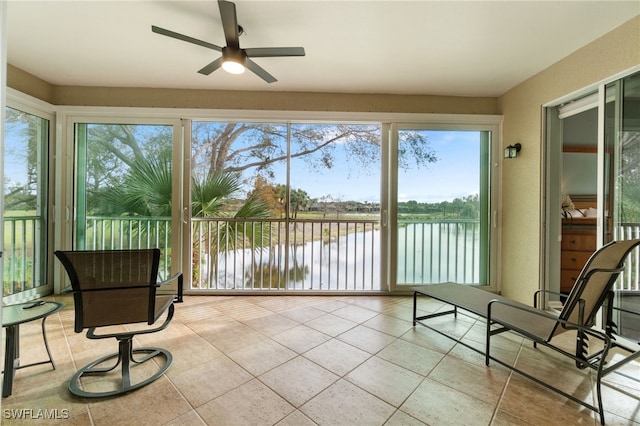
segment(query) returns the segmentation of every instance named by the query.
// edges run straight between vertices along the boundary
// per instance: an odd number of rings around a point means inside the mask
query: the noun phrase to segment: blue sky
[[[478,193],[479,183],[479,132],[463,131],[423,131],[438,160],[420,168],[398,171],[398,201],[434,202],[447,201]],[[380,202],[381,175],[379,162],[364,166],[347,161],[343,152],[338,149],[336,153],[333,169],[310,170],[302,161],[292,161],[291,185],[295,189],[304,189],[312,199],[330,196],[332,200],[369,202]],[[22,127],[18,125],[7,128],[5,154],[5,174],[13,183],[25,181],[26,176],[25,151],[20,145]],[[284,170],[276,170],[275,183],[285,183]]]
[[[478,193],[479,189],[479,132],[457,131],[425,131],[428,140],[438,160],[419,169],[398,170],[398,201],[438,202],[445,201]],[[330,194],[341,201],[380,202],[380,164],[371,164],[368,170],[355,170],[342,155],[336,157],[335,167],[329,171],[324,170],[322,175],[310,171],[302,167],[292,166],[291,183],[293,188],[305,190],[311,198],[318,198]]]

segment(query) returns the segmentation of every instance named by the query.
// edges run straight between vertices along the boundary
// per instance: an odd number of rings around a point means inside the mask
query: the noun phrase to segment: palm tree
[[[191,213],[193,218],[216,218],[216,221],[204,221],[194,227],[193,236],[193,259],[194,281],[201,283],[205,282],[205,278],[199,275],[200,268],[201,252],[208,253],[207,272],[206,276],[208,281],[213,280],[217,272],[218,258],[219,254],[248,249],[255,251],[271,245],[271,226],[263,221],[253,221],[249,219],[266,219],[270,217],[270,210],[267,202],[255,194],[240,203],[234,201],[232,197],[241,190],[241,183],[240,176],[234,173],[222,172],[215,175],[208,175],[200,179],[194,177],[192,181],[192,192]]]
[[[251,196],[245,200],[239,200],[232,197],[241,191],[241,180],[237,174],[223,171],[218,174],[192,178],[191,203],[191,217],[196,218],[216,218],[221,220],[202,222],[193,228],[193,284],[202,282],[200,271],[201,252],[208,253],[208,266],[206,276],[213,280],[219,253],[242,249],[258,250],[270,244],[271,227],[262,221],[254,222],[247,219],[264,219],[270,217],[270,211],[266,202],[257,196]],[[104,207],[109,209],[110,213],[123,216],[164,217],[171,216],[172,206],[172,184],[171,161],[167,158],[159,157],[139,160],[132,164],[121,186],[111,188],[103,195]]]

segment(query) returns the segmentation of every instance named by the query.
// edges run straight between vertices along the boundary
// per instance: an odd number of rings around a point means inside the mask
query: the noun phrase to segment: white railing
[[[190,288],[203,290],[378,291],[384,287],[380,273],[380,233],[378,221],[361,219],[305,220],[264,219],[251,221],[225,218],[211,219],[193,218],[192,223],[192,278]],[[399,223],[397,253],[398,283],[407,284],[449,281],[474,283],[478,280],[480,264],[478,221],[436,221],[406,220]],[[159,276],[166,277],[170,272],[170,220],[165,218],[119,217],[88,217],[85,229],[86,249],[109,249],[159,247],[163,253]],[[36,217],[5,217],[4,280],[4,295],[10,295],[42,284],[43,261],[38,261],[39,221]],[[627,259],[625,270],[614,286],[617,291],[640,291],[640,249],[635,249]],[[622,239],[640,238],[640,224],[621,224],[615,234]]]
[[[192,222],[193,260],[192,289],[235,290],[366,291],[381,289],[379,267],[380,234],[378,221],[361,219],[307,220],[262,219],[194,218]]]
[[[640,248],[636,247],[629,255],[625,263],[625,268],[616,282],[614,286],[614,291],[640,291]],[[618,240],[627,240],[640,238],[640,223],[622,223],[617,228],[614,234]]]

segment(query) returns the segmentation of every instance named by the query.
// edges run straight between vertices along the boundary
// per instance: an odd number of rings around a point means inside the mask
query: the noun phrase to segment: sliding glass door
[[[492,131],[458,126],[443,126],[424,128],[410,126],[400,128],[397,133],[396,168],[395,206],[392,210],[395,222],[391,238],[395,247],[395,281],[397,286],[451,282],[475,285],[489,285],[489,256],[491,244],[490,221],[490,159]]]
[[[162,252],[159,276],[163,278],[180,269],[181,249],[180,227],[181,199],[181,170],[180,163],[181,131],[179,122],[103,122],[78,120],[74,125],[75,140],[74,195],[73,248],[80,250],[103,250],[138,248],[160,248]]]
[[[245,122],[200,122],[192,124],[191,175],[191,290],[272,291],[299,291],[381,290],[380,274],[380,126],[376,124]]]
[[[67,230],[56,236],[57,246],[91,250],[157,246],[163,251],[161,274],[184,272],[186,292],[354,292],[404,290],[402,286],[447,281],[478,285],[493,285],[490,251],[496,250],[495,227],[489,221],[496,187],[491,185],[490,154],[494,135],[499,134],[498,117],[485,118],[476,124],[436,124],[417,126],[374,123],[204,120],[124,119],[70,116],[65,127],[73,142],[57,155],[62,161],[60,182],[66,189],[72,181],[73,191],[61,197],[58,210]]]
[[[603,242],[640,238],[640,72],[608,84],[605,88],[604,127],[604,147],[602,155],[604,178],[602,182],[602,190],[604,201],[604,218],[602,230]],[[638,312],[640,308],[640,250],[636,249],[627,260],[624,271],[615,285],[617,310],[615,321],[618,325],[621,335],[640,340],[640,325],[635,316],[624,311]]]

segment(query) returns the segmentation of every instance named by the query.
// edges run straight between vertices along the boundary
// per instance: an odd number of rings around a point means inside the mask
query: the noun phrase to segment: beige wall
[[[503,135],[504,145],[521,141],[523,147],[519,159],[503,162],[502,189],[502,224],[503,228],[502,247],[504,254],[502,264],[502,291],[505,296],[530,303],[531,295],[540,285],[541,232],[541,180],[542,105],[594,84],[640,64],[640,15],[510,90],[501,97],[501,111],[504,116]]]
[[[170,89],[96,87],[53,86],[17,68],[9,66],[7,86],[55,105],[82,106],[150,107],[241,110],[308,111],[390,112],[398,113],[479,114],[498,114],[498,98],[488,98],[432,96],[326,93],[290,92],[260,92]]]

